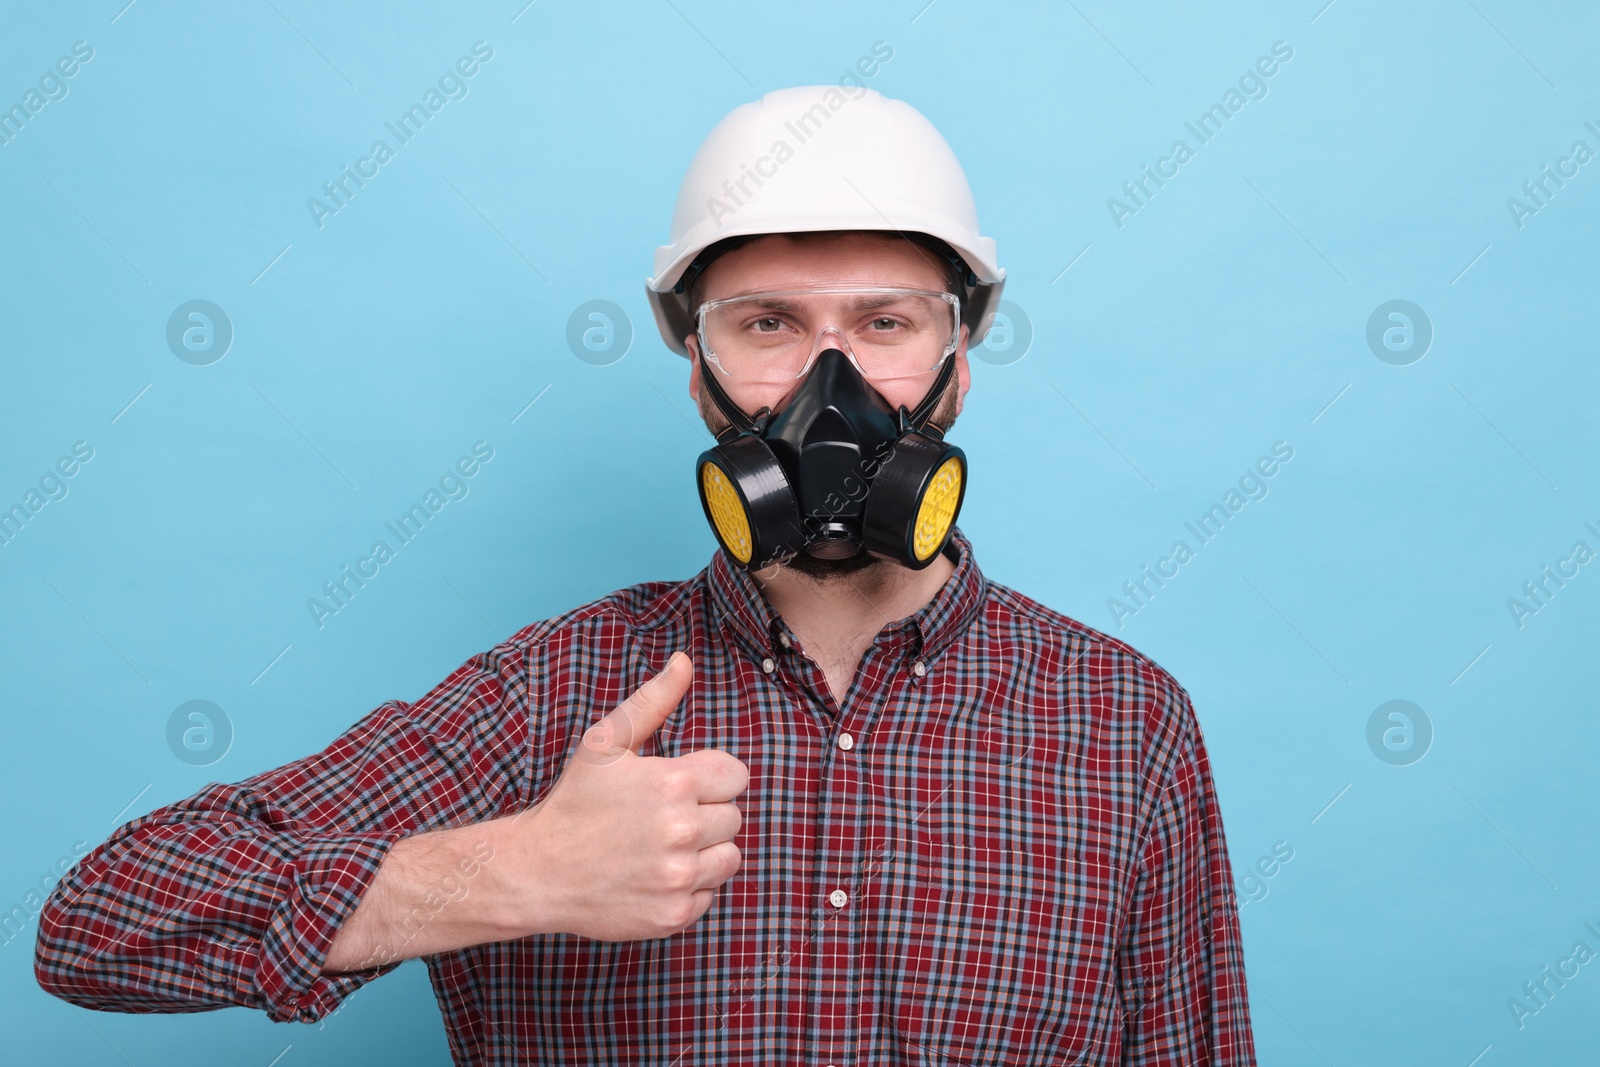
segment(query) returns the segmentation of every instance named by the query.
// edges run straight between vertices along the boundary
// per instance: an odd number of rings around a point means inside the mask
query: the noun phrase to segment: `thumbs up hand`
[[[727,752],[707,748],[677,757],[640,756],[639,750],[684,698],[694,674],[691,661],[676,651],[662,670],[586,731],[554,787],[535,806],[499,822],[497,846],[512,860],[500,870],[522,882],[522,887],[505,886],[521,912],[512,925],[530,932],[566,932],[608,941],[660,938],[683,931],[710,909],[717,888],[738,871],[742,856],[732,841],[742,822],[734,800],[749,784],[747,765]]]

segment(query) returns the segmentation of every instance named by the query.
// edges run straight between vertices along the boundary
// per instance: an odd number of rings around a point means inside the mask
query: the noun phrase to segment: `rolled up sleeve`
[[[330,976],[321,973],[335,935],[361,901],[393,843],[411,834],[481,821],[519,810],[528,778],[526,651],[508,642],[467,661],[416,703],[386,701],[318,753],[233,784],[210,784],[194,795],[136,818],[82,858],[55,887],[40,913],[35,955],[35,976],[45,991],[85,1008],[138,1013],[195,1012],[236,1005],[264,1010],[273,1021],[315,1022],[330,1013],[356,988],[398,967],[398,962]]]

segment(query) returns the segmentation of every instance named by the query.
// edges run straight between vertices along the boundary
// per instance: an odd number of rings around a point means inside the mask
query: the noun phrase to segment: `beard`
[[[851,556],[834,559],[819,558],[802,551],[775,565],[817,582],[842,579],[870,571],[874,575],[880,574],[885,566],[900,566],[862,549]],[[957,376],[953,375],[928,422],[947,434],[956,419],[959,385]],[[706,389],[698,390],[697,407],[709,430],[716,435],[731,427],[731,423],[709,398]],[[757,576],[770,576],[773,568],[767,567]]]
[[[779,565],[819,583],[858,574],[864,571],[876,571],[891,563],[864,550],[847,557],[835,559],[814,557],[803,551],[783,561]]]

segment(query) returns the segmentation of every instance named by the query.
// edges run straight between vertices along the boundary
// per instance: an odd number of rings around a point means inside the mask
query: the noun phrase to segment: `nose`
[[[819,330],[805,365],[805,369],[799,379],[804,380],[814,369],[820,354],[830,349],[839,350],[853,364],[858,372],[865,376],[865,372],[850,346],[849,342],[841,328],[831,325],[826,325]]]
[[[866,378],[845,337],[836,327],[826,327],[820,334],[803,371],[773,408],[775,415],[788,409],[798,394],[813,381],[833,395],[837,395],[842,387],[847,391],[857,391],[864,388],[869,396],[878,396],[877,391]],[[837,342],[823,345],[823,340],[831,333]],[[854,374],[844,373],[853,368]]]

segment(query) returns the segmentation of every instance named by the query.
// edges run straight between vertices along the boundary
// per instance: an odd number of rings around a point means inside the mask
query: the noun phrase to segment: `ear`
[[[964,398],[970,387],[970,372],[967,356],[968,328],[964,323],[961,328],[958,347],[952,358],[956,361],[958,392],[956,408],[956,415],[959,416],[964,404]]]
[[[693,333],[685,337],[685,344],[689,354],[690,371],[689,380],[689,393],[692,399],[698,404],[699,383],[700,378],[699,371],[700,356],[697,338]]]

